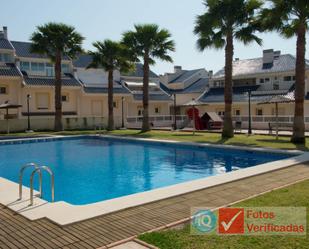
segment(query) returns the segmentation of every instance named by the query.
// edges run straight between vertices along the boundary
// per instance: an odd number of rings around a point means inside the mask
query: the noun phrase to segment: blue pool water
[[[72,204],[87,204],[145,191],[184,182],[215,175],[289,157],[291,155],[254,152],[238,150],[207,148],[184,145],[175,145],[160,143],[122,141],[115,139],[103,139],[92,137],[79,138],[20,144],[0,145],[0,176],[18,183],[18,173],[21,166],[30,162],[35,162],[41,165],[49,165],[55,174],[55,201],[65,201]],[[50,192],[48,175],[44,174],[43,185],[44,199],[50,200]],[[25,171],[24,185],[29,186],[30,171]]]

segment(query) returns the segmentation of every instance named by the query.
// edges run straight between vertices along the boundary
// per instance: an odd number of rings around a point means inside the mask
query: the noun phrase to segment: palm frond
[[[204,3],[206,7],[206,12],[203,14],[198,16],[195,23],[194,32],[198,37],[197,42],[197,46],[198,50],[203,51],[204,49],[212,47],[218,49],[223,48],[226,44],[225,40],[228,34],[232,33],[234,38],[238,39],[246,44],[252,41],[256,41],[260,45],[261,41],[255,34],[260,28],[259,24],[256,20],[256,17],[259,10],[263,3],[261,0],[222,0],[218,1],[214,0],[205,0]]]
[[[107,39],[106,40],[93,43],[93,45],[97,50],[89,54],[92,55],[92,61],[88,67],[89,68],[102,68],[107,71],[113,70],[126,71],[132,68],[133,61],[127,56],[129,55],[127,47],[120,43]]]
[[[147,57],[150,64],[154,64],[156,59],[165,60],[171,62],[172,58],[167,53],[175,51],[175,42],[171,39],[171,35],[169,31],[165,29],[160,29],[158,25],[154,24],[136,24],[133,31],[128,31],[123,34],[122,42],[129,50],[132,58],[136,61],[139,59]]]
[[[235,35],[234,35],[236,39],[242,42],[246,45],[250,43],[255,42],[261,46],[262,44],[262,39],[261,39],[255,35],[254,34],[252,30],[252,27],[249,26],[241,29],[235,32]]]
[[[70,56],[68,57],[74,58],[78,53],[82,52],[82,43],[84,39],[75,29],[74,27],[61,23],[55,23],[51,22],[41,26],[38,26],[36,31],[31,35],[30,39],[32,42],[31,47],[31,51],[41,54],[44,54],[48,56],[53,60],[54,60],[56,52],[59,51],[63,55]]]

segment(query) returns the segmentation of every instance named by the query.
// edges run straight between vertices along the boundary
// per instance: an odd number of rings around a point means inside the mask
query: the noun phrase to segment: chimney
[[[213,74],[213,70],[209,70],[208,73],[209,78],[212,78]]]
[[[263,50],[263,64],[273,64],[274,58],[274,51],[273,49],[269,49],[267,50]]]
[[[274,54],[274,59],[278,59],[280,57],[281,53],[281,51],[279,50],[277,51],[275,51]]]
[[[180,66],[174,66],[174,73],[177,73],[182,71],[182,67]]]
[[[3,34],[4,38],[8,40],[8,31],[6,26],[3,26]]]

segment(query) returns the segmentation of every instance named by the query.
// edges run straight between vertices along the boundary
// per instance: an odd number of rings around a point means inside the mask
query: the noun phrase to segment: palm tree
[[[294,116],[293,133],[291,141],[295,143],[305,143],[304,107],[305,85],[305,75],[306,65],[305,61],[306,41],[306,33],[309,29],[308,23],[309,17],[309,0],[268,0],[270,5],[267,9],[263,9],[261,16],[262,28],[273,31],[274,30],[278,31],[285,38],[297,37],[296,50],[296,65],[295,76],[296,80],[295,85],[295,107]]]
[[[127,57],[127,51],[126,47],[118,42],[112,41],[107,39],[102,42],[98,41],[92,44],[96,48],[96,52],[90,52],[93,58],[91,63],[87,68],[102,68],[108,72],[108,125],[107,130],[114,130],[113,99],[113,88],[114,78],[113,71],[117,70],[125,72],[131,69],[134,63],[130,63]]]
[[[247,44],[254,41],[261,45],[262,41],[253,33],[257,30],[255,18],[256,13],[262,5],[261,0],[204,0],[204,4],[207,9],[205,13],[197,17],[194,33],[198,35],[197,47],[201,51],[213,47],[217,49],[225,48],[225,77],[224,96],[225,104],[224,125],[222,133],[222,138],[229,138],[234,136],[232,117],[232,67],[234,51],[234,39]]]
[[[123,35],[122,43],[126,45],[129,49],[132,57],[137,63],[140,59],[143,60],[143,118],[142,131],[145,132],[150,130],[149,117],[149,65],[155,64],[155,59],[160,59],[164,61],[172,62],[172,58],[167,53],[171,51],[175,51],[175,46],[174,41],[170,39],[171,35],[168,30],[164,29],[160,29],[157,24],[146,24],[142,25],[134,25],[135,31],[126,31]]]
[[[32,42],[31,47],[31,52],[42,54],[48,56],[54,64],[55,76],[55,122],[54,127],[55,131],[59,131],[63,130],[62,119],[62,105],[61,90],[62,86],[61,75],[61,63],[63,56],[74,58],[76,54],[82,51],[81,45],[84,38],[77,32],[74,27],[61,23],[53,23],[51,22],[41,26],[38,26],[36,31],[32,34],[31,38],[30,38]]]

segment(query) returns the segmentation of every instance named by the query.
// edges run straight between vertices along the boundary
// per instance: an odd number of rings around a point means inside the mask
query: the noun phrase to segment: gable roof
[[[16,54],[18,57],[35,58],[49,59],[50,58],[46,55],[42,55],[37,53],[32,53],[31,50],[31,42],[12,41],[11,41],[12,44],[15,49],[16,53]],[[70,58],[67,56],[63,56],[63,59],[67,60]]]
[[[99,94],[108,93],[108,87],[107,85],[99,86],[87,86],[83,84],[83,88],[85,93],[94,94]],[[130,92],[126,87],[122,86],[121,82],[115,81],[114,80],[113,89],[113,93],[116,94],[129,94]]]
[[[160,86],[162,89],[170,94],[178,94],[197,93],[203,93],[206,89],[208,85],[209,81],[209,78],[200,78],[187,87],[183,89],[171,89],[169,88],[165,85],[161,83],[160,82]]]
[[[174,79],[169,82],[169,83],[182,82],[183,82],[192,76],[199,71],[203,69],[195,69],[193,70],[183,70],[181,74]]]
[[[277,92],[275,93],[271,91],[267,93],[262,93],[258,91],[259,85],[233,87],[233,94],[232,96],[233,102],[247,102],[248,100],[248,92],[251,91],[251,101],[254,102],[261,102],[268,101],[270,97],[282,95],[285,95],[294,91],[294,84],[288,89],[275,91]],[[206,92],[198,99],[200,102],[207,103],[224,103],[224,88],[220,87],[221,88],[213,88],[209,89],[210,90]]]
[[[172,100],[171,97],[163,92],[159,93],[149,93],[149,100],[152,101],[170,101]],[[143,99],[143,94],[141,93],[133,93],[133,96],[134,100],[138,101],[142,101]]]
[[[74,67],[85,68],[87,68],[92,61],[92,56],[88,54],[81,54],[79,55],[78,55],[76,59],[73,60],[73,63]]]
[[[14,50],[14,48],[10,42],[8,40],[4,38],[0,38],[0,49],[5,49]]]
[[[3,65],[0,65],[0,76],[22,76],[20,72],[17,68],[15,64],[13,63],[7,63]]]
[[[108,93],[108,88],[106,87],[85,87],[83,88],[85,92],[85,93],[94,94],[99,94]],[[113,89],[113,93],[116,94],[128,94],[130,93],[126,88],[122,87],[114,87]]]
[[[25,81],[26,85],[41,86],[54,86],[55,84],[55,78],[51,77],[37,76],[38,77],[24,75],[24,83]],[[78,80],[74,78],[71,74],[66,74],[66,75],[62,77],[62,86],[66,86],[81,87],[81,85]]]
[[[224,88],[220,87],[221,88],[211,88],[198,99],[200,101],[205,103],[209,103],[213,102],[218,103],[224,102]],[[240,102],[247,101],[248,97],[247,96],[248,91],[256,91],[259,86],[257,85],[253,85],[255,86],[249,86],[233,87],[233,94],[232,96],[233,102]]]
[[[127,73],[123,73],[121,74],[122,76],[135,77],[140,77],[142,78],[144,74],[143,73],[143,64],[139,63],[136,63],[135,66],[135,70]],[[149,73],[149,77],[152,78],[158,78],[158,75],[154,73],[154,72],[150,70]]]
[[[289,54],[284,54],[286,55],[280,55],[278,58],[274,59],[274,60],[273,64],[266,64],[268,65],[263,64],[263,58],[258,58],[241,60],[233,62],[233,77],[241,76],[246,75],[250,75],[267,73],[282,72],[289,71],[293,71],[295,70],[296,62],[296,58],[293,56]],[[220,78],[224,77],[225,73],[224,72],[224,68],[214,74],[213,78]],[[307,68],[309,68],[309,65],[307,61]]]

